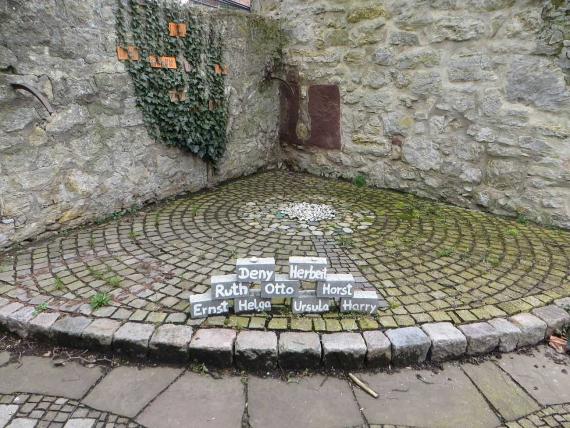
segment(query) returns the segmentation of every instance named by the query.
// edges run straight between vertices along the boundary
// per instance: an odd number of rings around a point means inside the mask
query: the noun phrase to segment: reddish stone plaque
[[[312,85],[309,89],[309,100],[308,107],[311,123],[311,135],[306,145],[332,150],[341,150],[340,121],[340,93],[338,85]]]
[[[131,59],[129,60],[138,61],[140,60],[140,55],[138,49],[134,46],[128,46],[128,57]]]
[[[129,59],[129,54],[127,50],[122,47],[117,47],[117,57],[120,61],[124,61]]]
[[[152,68],[161,68],[162,66],[160,61],[158,57],[154,55],[150,55],[148,58],[149,61]]]
[[[160,62],[162,66],[162,67],[170,69],[175,69],[177,68],[176,59],[175,57],[165,56],[161,56],[160,58]]]
[[[177,24],[177,31],[178,37],[186,37],[187,31],[187,25],[184,23],[181,23]]]

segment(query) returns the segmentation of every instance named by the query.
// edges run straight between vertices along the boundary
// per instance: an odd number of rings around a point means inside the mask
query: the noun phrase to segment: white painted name
[[[317,313],[328,312],[330,309],[330,304],[322,299],[315,299],[311,298],[307,299],[299,298],[301,299],[293,299],[292,306],[293,304],[293,313]]]
[[[298,293],[299,285],[299,281],[295,280],[291,280],[285,275],[276,275],[274,281],[268,282],[262,282],[261,289],[261,296],[265,298],[280,297],[295,297]]]
[[[214,290],[214,297],[217,299],[232,298],[236,297],[247,296],[249,291],[249,287],[242,283],[234,283],[229,286],[222,284],[216,284]]]
[[[331,298],[352,296],[353,294],[354,288],[353,284],[337,285],[332,284],[327,282],[319,284],[317,293],[318,297],[327,297]]]
[[[237,267],[238,275],[238,280],[247,281],[271,281],[275,273],[274,269],[259,269],[244,267]]]
[[[379,307],[379,299],[376,291],[368,290],[355,290],[353,297],[341,298],[340,308],[341,312],[355,312],[373,314]]]
[[[317,268],[313,265],[309,265],[306,269],[303,265],[292,264],[294,265],[290,265],[290,269],[289,276],[291,279],[307,281],[325,280],[327,275],[327,267],[321,267]]]
[[[227,301],[212,301],[210,302],[200,302],[192,304],[192,318],[200,318],[209,316],[218,315],[224,314],[229,312],[229,306]]]
[[[255,297],[248,298],[242,298],[234,300],[234,309],[236,313],[249,312],[267,312],[271,311],[271,301],[266,299],[262,299]]]
[[[346,299],[342,299],[341,304],[341,312],[356,312],[373,314],[379,307],[378,303],[364,302],[359,302],[358,300]]]

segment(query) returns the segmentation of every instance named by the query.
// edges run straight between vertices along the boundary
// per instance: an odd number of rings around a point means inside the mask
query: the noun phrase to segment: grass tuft
[[[91,299],[90,304],[93,310],[95,310],[105,306],[110,305],[109,304],[111,300],[110,296],[106,293],[96,293]]]

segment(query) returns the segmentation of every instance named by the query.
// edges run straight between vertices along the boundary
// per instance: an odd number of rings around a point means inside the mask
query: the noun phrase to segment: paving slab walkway
[[[190,427],[254,428],[275,427],[378,427],[399,425],[410,427],[504,427],[514,428],[542,426],[570,427],[570,357],[555,354],[549,348],[540,347],[524,354],[506,354],[476,363],[472,361],[445,363],[441,368],[403,369],[390,373],[361,372],[356,374],[378,392],[379,398],[374,400],[343,377],[322,374],[290,376],[285,381],[271,376],[237,375],[225,374],[214,376],[181,367],[144,367],[120,366],[113,369],[87,368],[72,361],[57,367],[48,357],[23,357],[18,362],[16,354],[7,362],[6,353],[0,354],[4,362],[0,367],[0,427],[66,428],[133,427]]]

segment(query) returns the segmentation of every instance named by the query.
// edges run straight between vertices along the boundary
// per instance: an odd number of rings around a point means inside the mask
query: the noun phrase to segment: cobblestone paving
[[[0,394],[0,427],[59,428],[63,427],[82,428],[101,428],[105,427],[122,428],[134,428],[142,426],[127,418],[92,409],[82,404],[78,401],[60,397],[36,394]]]
[[[516,428],[547,427],[561,427],[566,428],[570,427],[570,403],[557,405],[549,406],[537,412],[513,422],[504,425],[505,428]]]
[[[37,305],[47,302],[50,309],[91,314],[90,300],[96,293],[108,293],[112,303],[93,312],[95,316],[151,322],[198,323],[187,320],[188,296],[208,290],[210,275],[233,272],[236,256],[275,255],[282,273],[290,255],[320,255],[329,257],[335,272],[352,272],[363,289],[375,287],[390,305],[373,317],[346,317],[335,313],[298,319],[290,315],[286,306],[269,316],[210,317],[207,324],[259,328],[337,331],[413,325],[433,321],[467,322],[524,312],[570,294],[570,232],[527,224],[522,217],[517,221],[427,201],[406,194],[369,188],[359,188],[350,183],[298,174],[276,171],[256,175],[127,216],[122,217],[0,255],[0,296]],[[337,212],[337,218],[316,223],[304,223],[283,217],[278,207],[285,202],[329,203]]]

